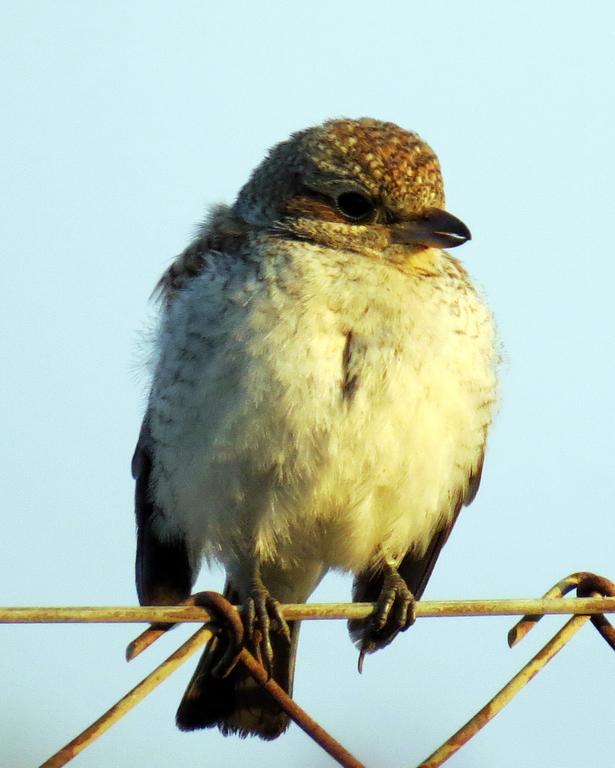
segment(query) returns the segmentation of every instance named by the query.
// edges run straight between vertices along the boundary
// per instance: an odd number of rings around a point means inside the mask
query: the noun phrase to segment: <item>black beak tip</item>
[[[437,208],[431,208],[419,215],[412,217],[393,228],[394,242],[428,247],[443,248],[452,248],[463,244],[472,238],[469,228],[459,219],[445,210]]]
[[[460,245],[472,239],[471,231],[469,229],[463,222],[460,222],[461,226],[459,227],[459,231],[454,233],[460,237]]]
[[[472,239],[471,233],[468,227],[460,220],[450,214],[446,214],[446,220],[447,226],[435,230],[434,234],[442,239],[442,244],[446,247],[456,247],[463,244]]]

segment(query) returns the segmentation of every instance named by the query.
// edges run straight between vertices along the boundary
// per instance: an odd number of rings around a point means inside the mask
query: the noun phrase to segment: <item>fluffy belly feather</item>
[[[158,444],[155,492],[161,508],[174,511],[158,523],[168,536],[179,529],[194,549],[227,564],[249,550],[290,569],[308,561],[357,572],[369,564],[378,548],[390,558],[402,557],[410,547],[421,554],[436,529],[451,515],[480,459],[493,400],[492,358],[466,334],[423,334],[414,319],[394,327],[355,322],[351,348],[338,315],[323,311],[300,323],[279,314],[274,325],[254,313],[248,334],[235,334],[235,344],[186,356],[183,362],[162,359],[170,372],[159,396],[152,400],[152,429]],[[189,343],[192,318],[185,321],[185,348]],[[345,387],[349,374],[353,381],[352,391]],[[182,348],[175,338],[172,349]]]

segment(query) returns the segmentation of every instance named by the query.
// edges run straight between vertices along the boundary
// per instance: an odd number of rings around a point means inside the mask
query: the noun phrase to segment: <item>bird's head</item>
[[[408,132],[393,124],[365,118],[359,120],[339,119],[294,134],[290,139],[275,146],[241,191],[234,207],[234,215],[249,225],[269,228],[281,234],[338,249],[354,250],[369,255],[378,254],[394,261],[402,260],[411,252],[428,248],[454,247],[470,239],[470,232],[463,222],[444,210],[444,195],[441,173],[436,154],[414,133]]]

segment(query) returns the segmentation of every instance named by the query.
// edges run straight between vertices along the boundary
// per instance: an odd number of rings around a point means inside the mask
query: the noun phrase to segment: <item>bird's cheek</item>
[[[355,225],[344,223],[319,221],[311,219],[297,219],[292,222],[292,232],[303,239],[332,250],[349,252],[357,252],[381,260],[385,249],[389,247],[391,239],[386,227],[367,225]]]
[[[408,245],[393,244],[388,247],[384,253],[385,259],[397,268],[406,273],[422,277],[437,276],[440,272],[439,266],[441,259],[441,252],[439,249],[418,245],[414,246]]]

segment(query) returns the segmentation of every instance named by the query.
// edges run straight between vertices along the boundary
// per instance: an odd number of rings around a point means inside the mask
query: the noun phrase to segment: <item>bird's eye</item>
[[[369,218],[374,213],[374,204],[367,196],[355,191],[346,191],[338,195],[336,199],[336,204],[340,212],[349,219],[356,222],[360,222]]]

